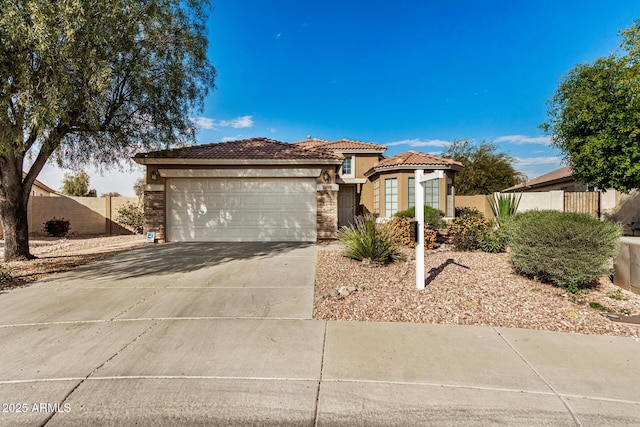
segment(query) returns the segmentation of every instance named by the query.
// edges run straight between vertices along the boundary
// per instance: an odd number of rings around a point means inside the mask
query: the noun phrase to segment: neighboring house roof
[[[55,194],[56,190],[53,189],[44,184],[40,181],[36,179],[33,184],[33,186],[35,186],[39,188],[45,192],[47,192],[51,194]],[[22,175],[23,179],[25,178],[27,174],[23,170]]]
[[[343,158],[340,154],[300,147],[295,145],[266,138],[253,138],[243,140],[215,143],[137,154],[133,158],[137,163],[146,164],[164,164],[175,163],[198,164],[227,164],[231,163],[258,164],[299,163],[330,163],[339,164]]]
[[[381,153],[386,150],[386,146],[379,144],[372,143],[348,139],[341,139],[333,141],[329,141],[315,138],[292,143],[301,147],[321,150],[339,152],[368,152]]]
[[[401,153],[391,157],[383,159],[375,163],[375,165],[365,173],[366,178],[377,172],[397,170],[418,169],[422,168],[427,169],[446,169],[461,170],[463,167],[462,163],[450,159],[411,150],[411,151]]]
[[[573,177],[573,172],[570,166],[566,166],[535,178],[508,188],[502,191],[505,192],[514,192],[524,190],[528,190],[559,183],[575,181]]]

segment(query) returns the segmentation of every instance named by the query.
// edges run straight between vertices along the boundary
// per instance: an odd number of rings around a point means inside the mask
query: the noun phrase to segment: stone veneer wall
[[[317,198],[317,239],[332,239],[337,237],[338,227],[338,194],[337,185],[319,184],[316,192]]]
[[[164,188],[162,191],[144,191],[144,233],[151,231],[155,232],[156,241],[163,243],[166,239],[165,232],[165,212],[166,200]]]

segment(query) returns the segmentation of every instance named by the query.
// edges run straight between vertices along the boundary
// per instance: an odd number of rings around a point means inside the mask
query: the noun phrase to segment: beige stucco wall
[[[30,234],[39,235],[44,235],[43,228],[43,223],[52,218],[64,218],[69,220],[71,225],[71,232],[79,235],[102,234],[130,234],[130,232],[115,223],[118,208],[127,203],[138,203],[138,197],[73,197],[62,196],[58,197],[30,197],[28,208],[28,221]],[[2,230],[0,225],[0,237],[2,234]]]
[[[380,179],[380,217],[387,217],[385,210],[385,200],[384,179],[398,178],[398,211],[400,211],[408,209],[408,197],[409,189],[408,182],[410,177],[415,177],[415,173],[412,169],[407,171],[401,171],[383,172],[372,176],[373,180],[369,183],[372,189],[371,193],[373,194],[373,182]],[[455,172],[451,171],[445,171],[445,177],[439,180],[439,209],[446,213],[447,189],[447,177],[453,179]],[[373,195],[371,201],[370,210],[373,211]],[[429,171],[424,172],[429,174]]]
[[[640,190],[634,190],[627,194],[622,193],[612,189],[610,189],[605,192],[601,193],[601,213],[603,218],[619,222],[624,226],[624,235],[634,235],[629,225],[633,221],[640,221]],[[640,236],[640,231],[636,231],[635,234]]]
[[[360,191],[358,202],[359,205],[357,214],[364,214],[373,213],[373,184],[371,181],[367,180],[364,184],[356,186],[356,191]],[[380,155],[376,153],[371,154],[369,153],[360,153],[354,154],[355,158],[355,178],[365,178],[364,173],[371,169],[378,160]]]
[[[624,237],[620,239],[617,256],[614,262],[614,284],[624,289],[640,294],[640,237]]]
[[[53,195],[48,189],[41,187],[36,181],[32,186],[31,192],[31,196],[41,197],[45,197]]]
[[[521,197],[517,212],[523,212],[531,210],[551,210],[564,211],[564,191],[551,191],[549,192],[506,193],[503,194],[519,194]],[[473,196],[456,196],[455,201],[456,208],[468,207],[477,209],[481,212],[488,218],[494,217],[489,204],[487,195],[475,195]]]
[[[460,196],[459,195],[455,197],[455,208],[469,208],[476,209],[482,213],[483,213],[485,217],[490,219],[494,218],[486,195]]]

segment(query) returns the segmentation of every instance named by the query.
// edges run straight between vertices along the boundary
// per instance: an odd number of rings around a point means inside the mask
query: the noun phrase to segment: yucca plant
[[[516,213],[521,199],[521,194],[509,193],[510,194],[494,193],[493,195],[487,196],[488,201],[498,225],[498,226],[502,225],[505,221]]]
[[[393,233],[387,225],[383,224],[376,224],[376,218],[370,215],[364,217],[360,216],[356,217],[354,224],[343,228],[339,231],[338,238],[344,249],[344,255],[350,258],[357,260],[369,259],[376,262],[387,262],[396,258],[398,253],[396,244],[393,237]]]

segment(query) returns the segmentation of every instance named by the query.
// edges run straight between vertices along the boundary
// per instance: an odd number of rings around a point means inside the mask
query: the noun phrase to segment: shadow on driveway
[[[170,243],[155,245],[145,248],[133,250],[101,261],[76,268],[72,272],[74,278],[108,276],[114,280],[134,278],[152,275],[157,276],[190,272],[206,266],[213,266],[222,264],[235,260],[263,259],[285,255],[294,251],[303,255],[311,254],[315,249],[315,243],[267,242],[208,242],[206,243]],[[55,276],[40,281],[45,282],[57,280]]]

